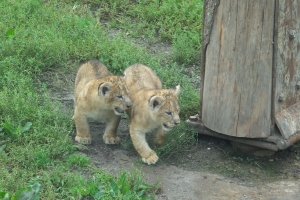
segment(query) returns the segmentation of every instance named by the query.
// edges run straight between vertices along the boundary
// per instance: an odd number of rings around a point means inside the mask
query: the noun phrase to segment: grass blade
[[[27,122],[22,128],[22,133],[23,133],[29,130],[32,125],[32,122]]]

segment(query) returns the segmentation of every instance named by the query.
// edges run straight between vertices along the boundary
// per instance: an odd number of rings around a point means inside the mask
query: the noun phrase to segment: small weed
[[[23,188],[18,190],[14,196],[13,194],[6,192],[0,192],[0,198],[4,200],[38,200],[39,198],[41,186],[39,183],[35,183],[35,184],[30,186],[26,188]]]
[[[72,156],[71,154],[67,160],[68,164],[69,162],[71,166],[77,166],[79,168],[85,167],[89,165],[90,163],[90,158],[85,155],[76,154],[72,154]]]
[[[0,146],[0,153],[1,153],[5,150],[6,146],[6,144],[4,144]]]
[[[27,122],[23,127],[20,122],[18,126],[16,129],[14,129],[12,128],[10,124],[11,123],[5,122],[1,124],[3,125],[0,125],[0,132],[2,132],[2,131],[6,133],[10,138],[15,139],[19,138],[24,133],[28,131],[32,125],[32,123],[31,122]]]
[[[254,159],[250,157],[246,157],[246,161],[250,163],[251,163],[255,160]]]
[[[187,151],[194,149],[197,145],[197,141],[196,136],[197,134],[190,125],[185,122],[181,122],[180,126],[176,127],[169,133],[165,142],[164,145],[155,148],[155,150],[158,154],[160,157],[164,157],[167,158],[177,153]]]
[[[179,63],[185,64],[198,63],[199,63],[200,53],[200,47],[201,46],[196,43],[199,42],[199,34],[195,33],[188,32],[184,32],[177,36],[176,37],[175,41],[172,47],[171,56],[172,59]]]
[[[140,177],[136,180],[134,181],[133,185],[131,185],[132,183],[128,180],[127,173],[123,172],[121,175],[116,181],[111,178],[109,180],[111,189],[110,191],[110,195],[112,198],[119,199],[138,199],[142,198],[151,187],[148,185],[144,183],[142,183]]]
[[[122,199],[126,200],[132,199],[136,200],[143,199],[153,199],[152,195],[157,188],[146,184],[142,180],[142,176],[139,172],[135,171],[131,172],[122,172],[119,176],[115,177],[110,176],[103,173],[102,171],[97,170],[93,172],[93,178],[86,180],[82,180],[81,184],[74,187],[71,192],[75,194],[79,192],[80,196],[89,196],[96,200],[101,199]]]
[[[35,152],[37,153],[34,154],[36,154],[34,159],[32,165],[36,167],[45,167],[51,163],[51,159],[50,158],[49,153],[42,149],[39,150]]]

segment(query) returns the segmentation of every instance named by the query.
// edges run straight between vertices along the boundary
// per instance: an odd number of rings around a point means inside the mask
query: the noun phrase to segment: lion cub
[[[74,93],[75,97],[74,101],[75,109],[74,114],[72,118],[75,122],[77,133],[75,140],[80,143],[87,144],[91,144],[91,138],[88,121],[90,119],[97,121],[105,121],[107,125],[103,137],[103,139],[106,144],[114,144],[119,143],[120,139],[117,135],[117,130],[120,119],[120,115],[124,114],[125,109],[126,110],[133,105],[129,97],[128,91],[123,77],[117,76],[113,76],[103,64],[96,60],[91,60],[81,65],[77,73],[75,81],[75,91]]]
[[[145,138],[145,134],[154,131],[154,142],[157,144],[162,144],[165,140],[167,132],[180,123],[179,112],[178,97],[180,90],[179,84],[175,89],[162,89],[162,84],[160,80],[150,68],[141,64],[135,64],[130,66],[124,71],[126,84],[129,89],[130,94],[130,98],[133,104],[132,108],[128,109],[127,112],[130,118],[129,130],[132,141],[135,148],[142,158],[143,162],[149,164],[154,164],[157,162],[158,158],[157,154],[150,148]]]

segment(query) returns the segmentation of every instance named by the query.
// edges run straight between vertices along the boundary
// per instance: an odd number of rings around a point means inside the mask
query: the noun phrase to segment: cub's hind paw
[[[148,158],[142,158],[142,161],[147,164],[149,165],[154,164],[158,161],[158,157],[156,153],[155,153],[153,150]]]
[[[113,137],[103,136],[104,143],[107,144],[118,144],[120,142],[120,138],[117,136]]]
[[[79,142],[77,143],[86,144],[91,144],[91,138],[89,137],[84,137],[76,136],[75,139],[75,141]]]

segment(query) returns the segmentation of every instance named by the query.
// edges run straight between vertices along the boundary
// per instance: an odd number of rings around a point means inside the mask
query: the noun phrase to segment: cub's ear
[[[163,97],[159,96],[152,96],[148,101],[149,106],[153,109],[157,109],[161,107],[163,100],[164,100]]]
[[[178,97],[180,93],[180,85],[177,85],[174,90],[175,93]]]
[[[103,82],[105,83],[101,83],[99,86],[98,91],[98,95],[100,96],[104,96],[110,91],[113,84],[110,82]]]

